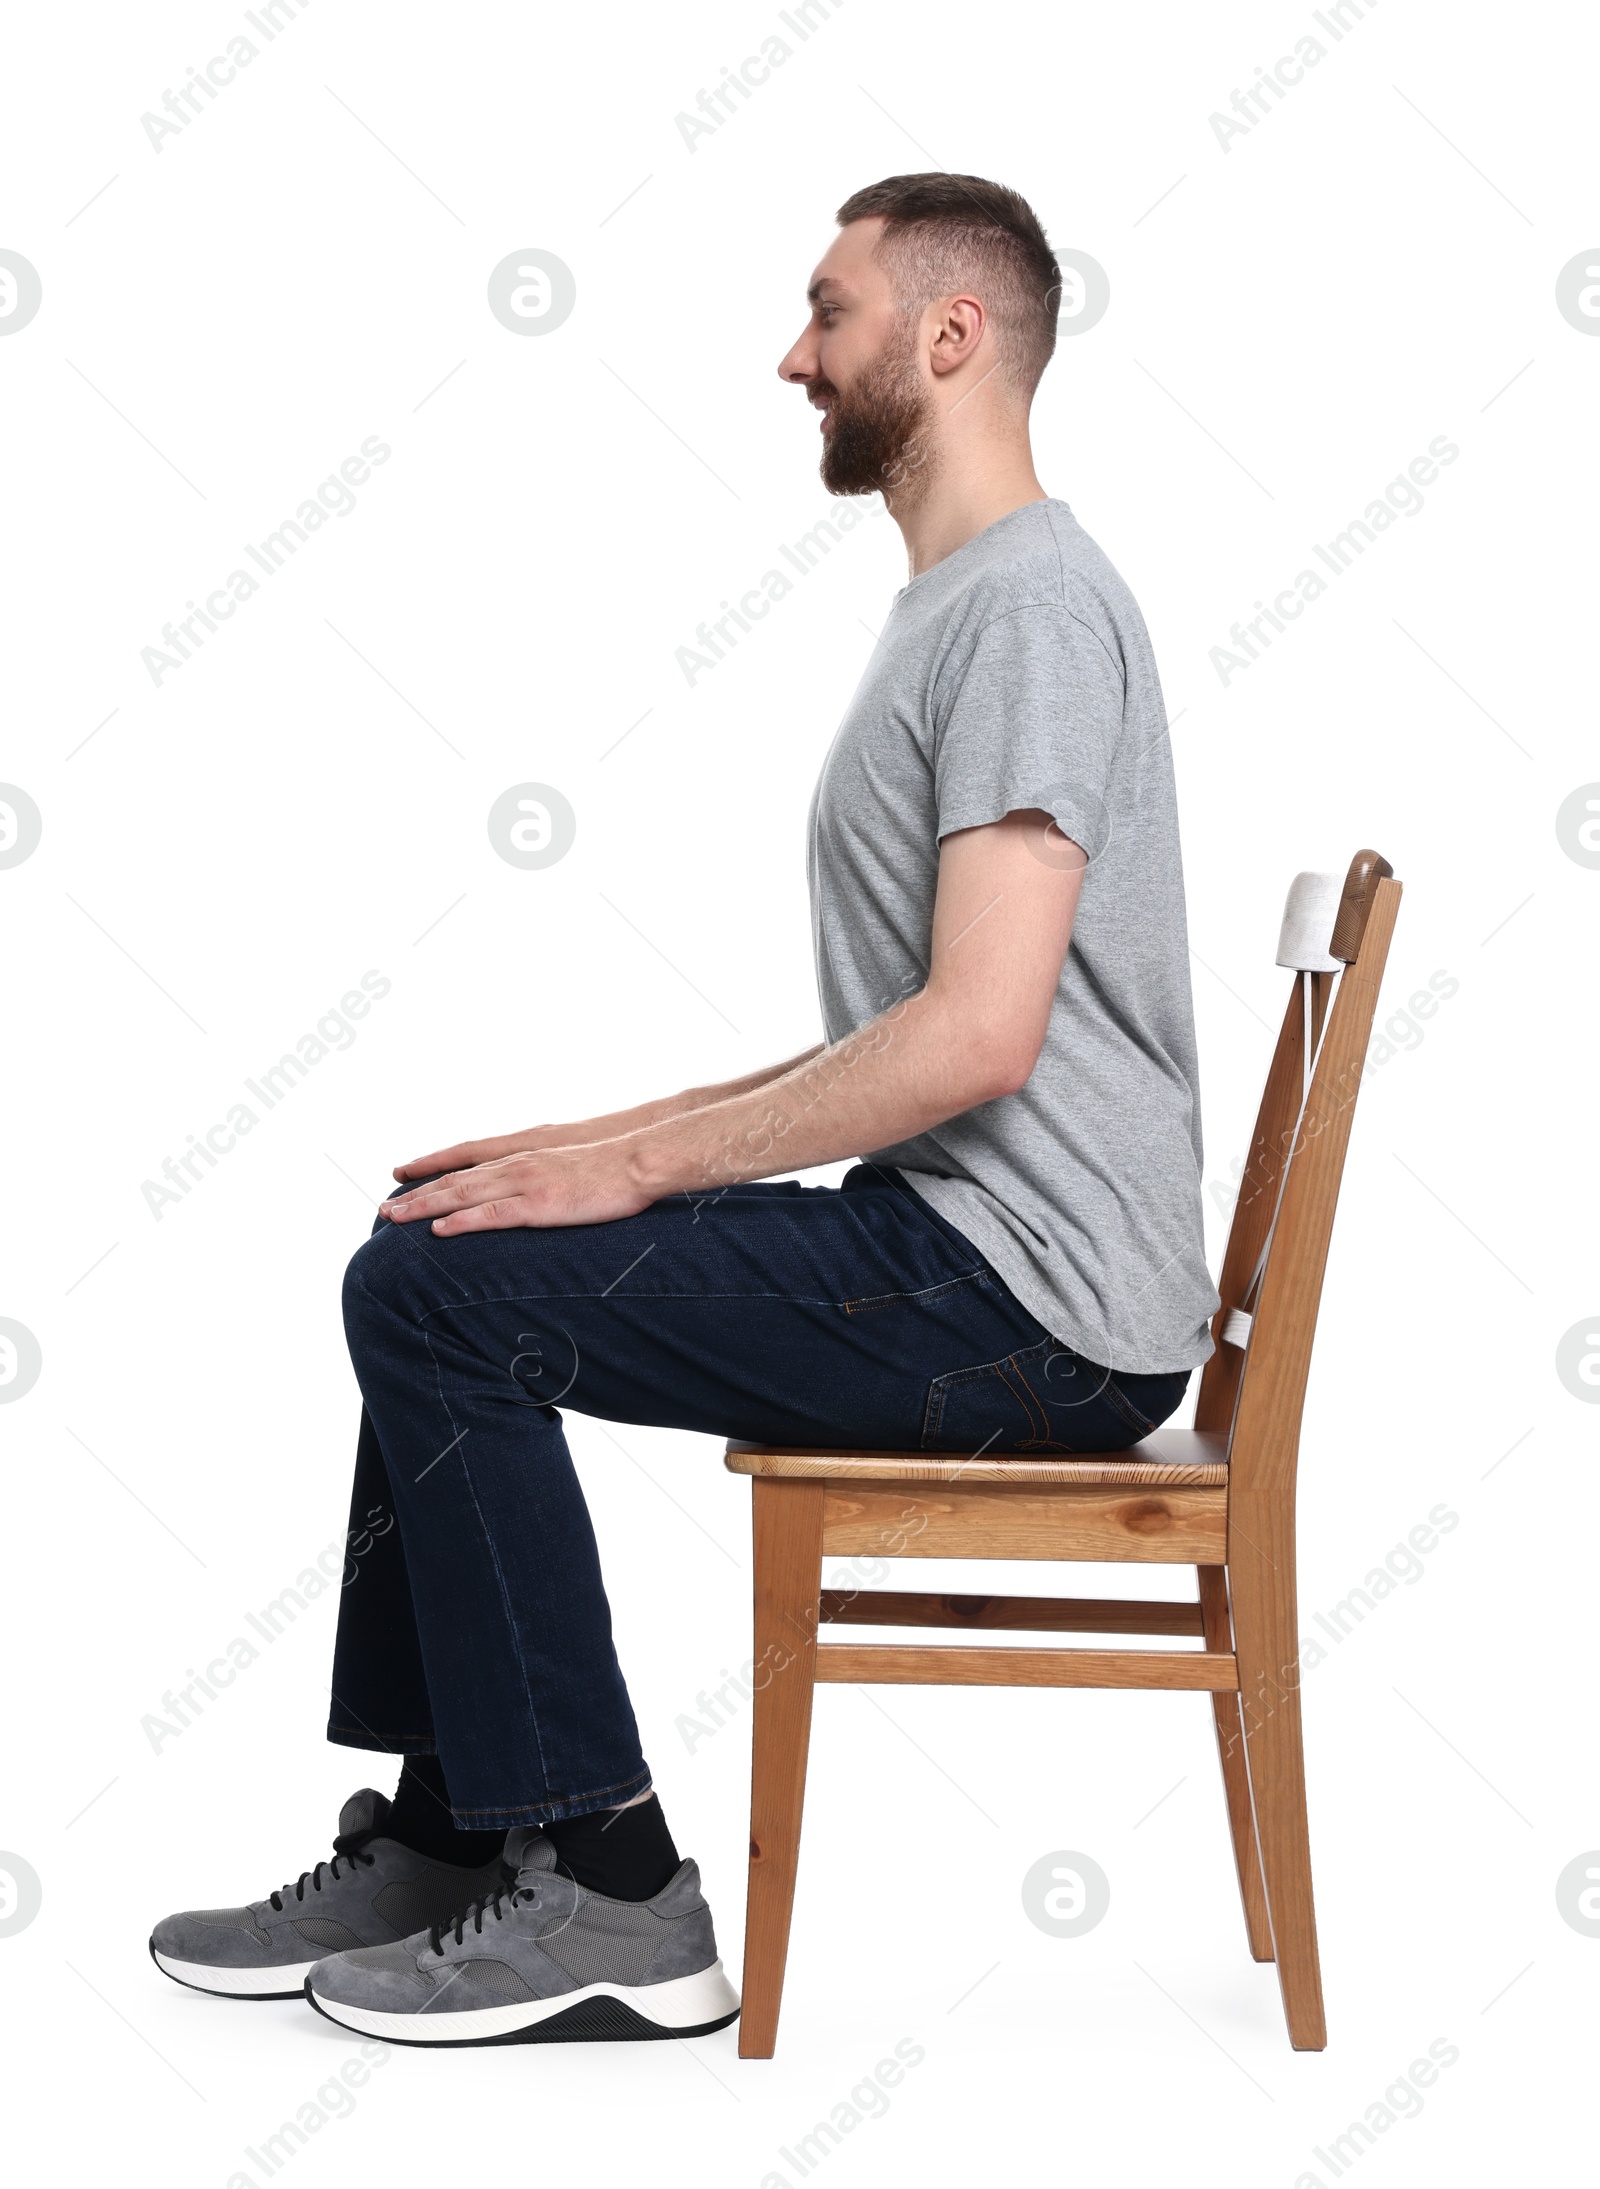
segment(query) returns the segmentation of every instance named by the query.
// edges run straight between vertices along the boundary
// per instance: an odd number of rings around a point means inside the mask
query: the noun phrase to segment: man
[[[1060,273],[1032,210],[995,183],[938,174],[894,178],[851,197],[809,287],[810,319],[778,369],[820,412],[823,483],[841,496],[881,492],[905,539],[910,566],[816,786],[807,848],[825,1041],[783,1064],[606,1117],[458,1145],[409,1162],[346,1281],[346,1328],[364,1403],[352,1514],[372,1543],[341,1606],[329,1738],[405,1758],[394,1802],[368,1789],[346,1804],[334,1858],[253,1907],[168,1919],[151,1943],[161,1967],[203,1990],[279,1996],[299,1988],[332,2019],[377,2037],[436,2043],[696,2033],[735,2014],[693,1862],[680,1862],[653,1789],[613,1645],[596,1547],[555,1402],[606,1418],[772,1442],[1037,1453],[1128,1448],[1177,1408],[1218,1304],[1203,1255],[1196,1066],[1173,772],[1157,671],[1139,611],[1120,578],[1032,468],[1028,407],[1054,345]],[[839,1189],[757,1182],[863,1152]]]

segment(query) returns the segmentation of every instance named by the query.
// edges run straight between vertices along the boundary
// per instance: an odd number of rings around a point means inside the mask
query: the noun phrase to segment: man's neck
[[[910,578],[919,576],[1006,515],[1019,508],[1048,498],[1034,471],[1030,450],[1025,441],[1021,447],[999,450],[975,466],[968,451],[963,451],[960,466],[939,467],[919,498],[907,505],[903,497],[888,496],[888,506],[905,540]]]

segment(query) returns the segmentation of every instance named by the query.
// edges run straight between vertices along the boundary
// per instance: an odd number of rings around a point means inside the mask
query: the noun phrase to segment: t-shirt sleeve
[[[1002,819],[1014,810],[1039,809],[1050,812],[1065,834],[1094,859],[1108,841],[1107,785],[1125,708],[1123,671],[1088,625],[1067,609],[1039,604],[997,615],[984,625],[969,655],[934,702],[934,777],[939,837]]]

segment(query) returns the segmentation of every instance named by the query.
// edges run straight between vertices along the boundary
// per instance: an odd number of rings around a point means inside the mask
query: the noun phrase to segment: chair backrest
[[[1402,892],[1386,859],[1365,849],[1351,860],[1328,952],[1345,970],[1296,975],[1263,1094],[1218,1283],[1221,1305],[1212,1326],[1217,1348],[1203,1370],[1195,1427],[1228,1432],[1231,1495],[1292,1493],[1304,1399],[1326,1261],[1354,1109],[1361,1084],[1379,990]],[[1246,1348],[1222,1336],[1231,1313],[1242,1307],[1265,1248]],[[1309,1035],[1317,1066],[1302,1109],[1308,1019],[1300,981],[1312,983]]]

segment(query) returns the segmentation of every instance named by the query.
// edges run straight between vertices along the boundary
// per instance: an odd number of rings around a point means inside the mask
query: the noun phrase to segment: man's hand
[[[580,1146],[516,1152],[460,1170],[383,1204],[379,1214],[399,1224],[429,1221],[436,1236],[502,1228],[566,1226],[607,1222],[640,1213],[653,1199],[633,1178],[627,1139]]]

